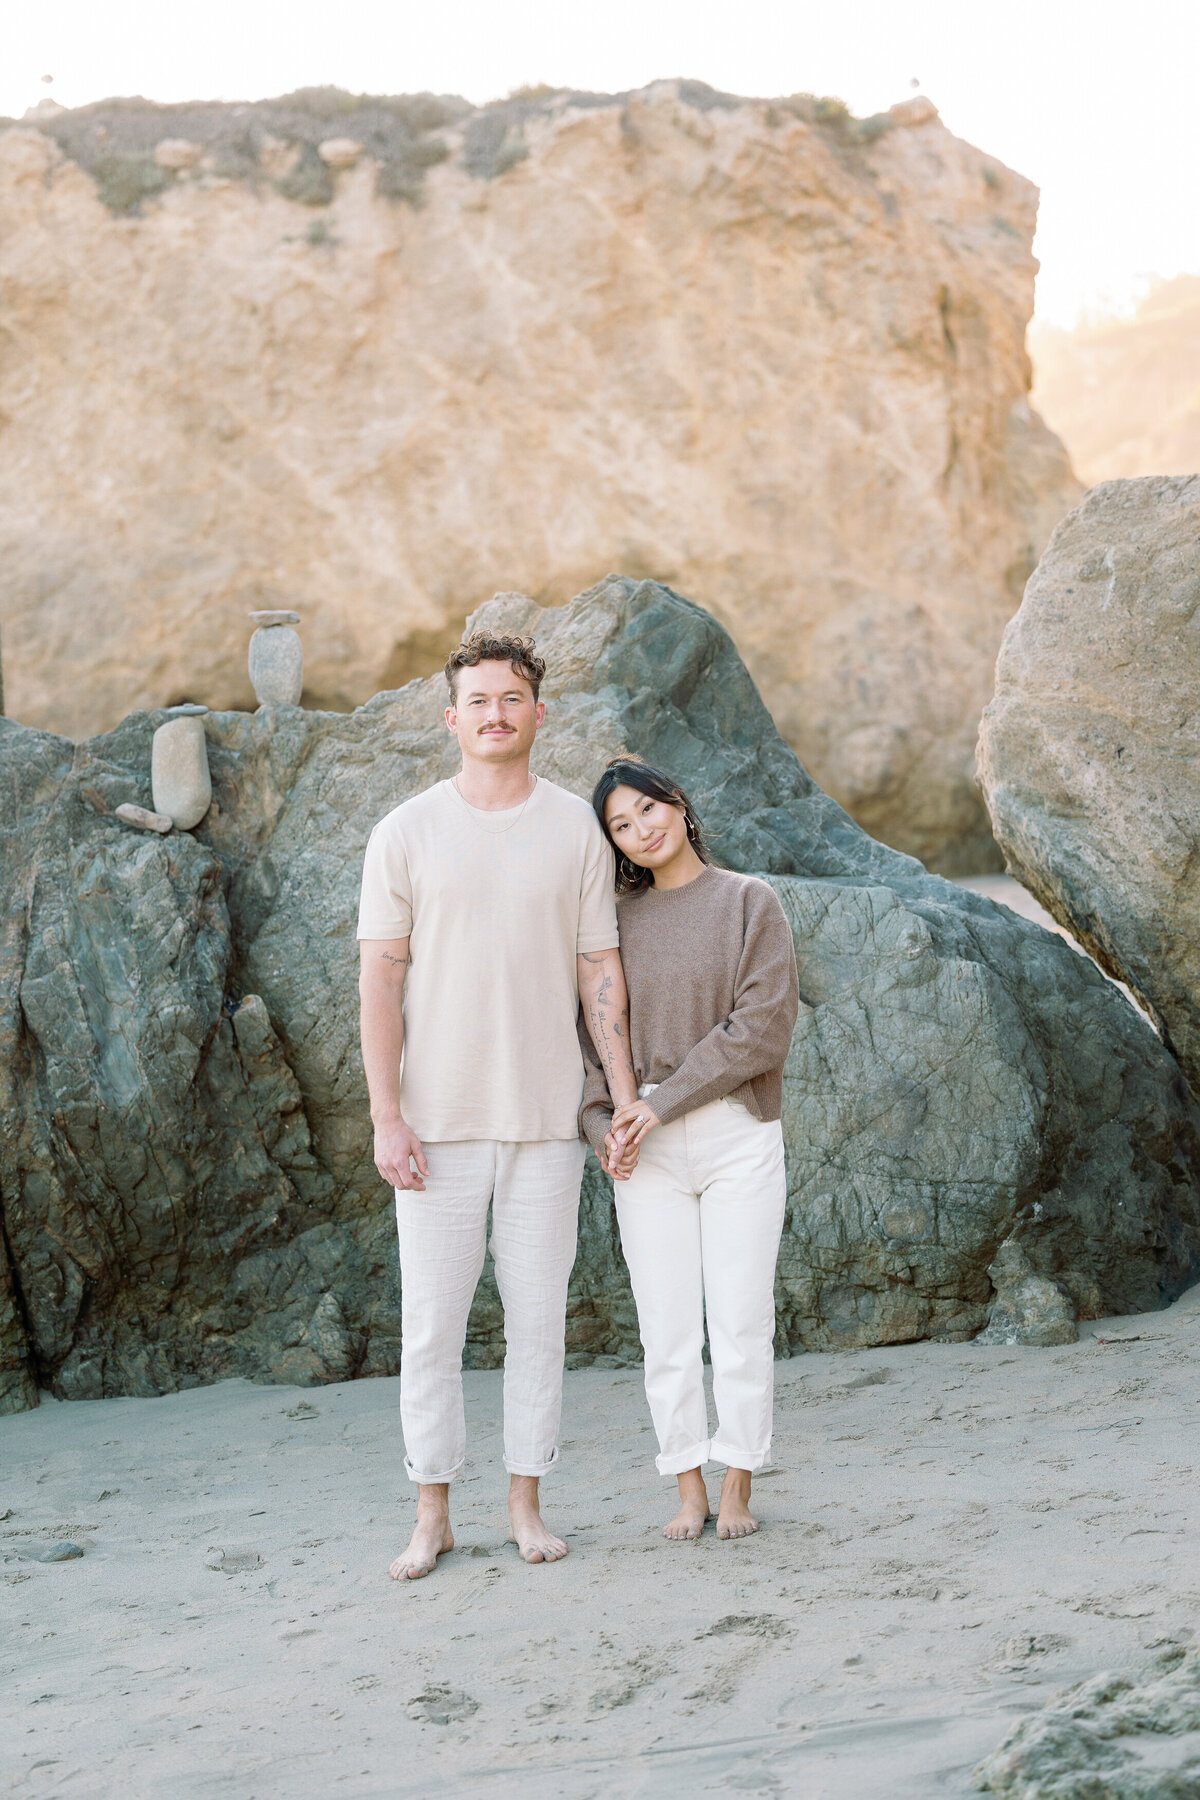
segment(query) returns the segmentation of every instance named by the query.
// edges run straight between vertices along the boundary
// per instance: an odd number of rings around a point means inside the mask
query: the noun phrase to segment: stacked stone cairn
[[[173,829],[190,830],[200,824],[212,804],[212,788],[203,720],[209,708],[188,702],[168,709],[169,717],[153,734],[151,761],[152,810],[130,802],[116,807],[116,816],[131,827],[164,835]],[[257,610],[248,615],[256,627],[249,647],[249,673],[260,707],[298,706],[303,682],[302,642],[293,628],[300,616],[293,610]]]

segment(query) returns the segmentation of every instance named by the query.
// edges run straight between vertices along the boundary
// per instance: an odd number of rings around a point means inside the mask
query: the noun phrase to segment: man
[[[510,1535],[526,1562],[556,1561],[568,1549],[540,1518],[539,1479],[558,1458],[567,1284],[574,1259],[584,1148],[577,1131],[584,1070],[575,1026],[580,1004],[617,1105],[636,1098],[615,912],[612,854],[587,803],[529,771],[530,753],[546,712],[538,693],[546,668],[531,638],[476,631],[448,658],[446,723],[462,750],[460,773],[402,804],[375,827],[366,852],[359,924],[362,1047],[371,1103],[376,1167],[396,1191],[403,1315],[401,1410],[408,1473],[418,1486],[417,1522],[410,1543],[389,1570],[398,1581],[426,1576],[453,1545],[448,1492],[466,1454],[461,1360],[472,1297],[483,1266],[488,1205],[494,1214],[491,1246],[505,1317],[504,1431]]]

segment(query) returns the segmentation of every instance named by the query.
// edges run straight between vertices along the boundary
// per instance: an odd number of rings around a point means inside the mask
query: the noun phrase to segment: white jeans
[[[466,1437],[461,1372],[468,1317],[484,1261],[489,1202],[493,1212],[491,1247],[505,1318],[504,1430],[505,1466],[511,1474],[542,1476],[557,1462],[561,1407],[567,1286],[575,1257],[579,1196],[586,1147],[577,1140],[516,1143],[475,1141],[423,1144],[430,1172],[423,1192],[395,1190],[402,1294],[401,1413],[409,1478],[421,1484],[452,1482],[464,1466]]]
[[[660,1448],[656,1466],[663,1475],[677,1474],[711,1460],[754,1472],[767,1462],[771,1445],[773,1397],[774,1277],[786,1201],[782,1124],[757,1121],[742,1104],[720,1099],[648,1133],[632,1178],[614,1186],[622,1246],[631,1277],[645,1357],[645,1387]],[[710,1439],[702,1363],[705,1313],[707,1320],[718,1430]]]

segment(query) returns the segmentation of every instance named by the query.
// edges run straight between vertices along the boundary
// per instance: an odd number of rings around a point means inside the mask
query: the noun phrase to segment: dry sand
[[[1191,1638],[1200,1598],[1196,1509],[1200,1287],[1167,1312],[1082,1327],[1079,1344],[1046,1351],[924,1344],[797,1359],[778,1365],[777,1468],[755,1484],[763,1530],[740,1544],[669,1545],[658,1534],[673,1488],[657,1479],[638,1370],[588,1369],[567,1374],[563,1464],[545,1484],[548,1517],[571,1538],[565,1564],[526,1568],[505,1540],[497,1373],[467,1376],[472,1453],[457,1493],[458,1547],[429,1579],[402,1588],[385,1577],[413,1511],[402,1468],[395,1380],[376,1380],[303,1391],[232,1382],[156,1400],[54,1403],[0,1422],[0,1788],[19,1796],[439,1797],[749,1795],[870,1800],[969,1796],[974,1763],[1061,1685],[1104,1668],[1141,1664],[1153,1645]],[[45,1565],[22,1554],[62,1537],[84,1546],[83,1559]]]

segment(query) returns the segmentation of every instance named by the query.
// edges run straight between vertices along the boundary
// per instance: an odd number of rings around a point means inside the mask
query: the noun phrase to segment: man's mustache
[[[486,732],[501,731],[510,734],[515,734],[515,728],[510,727],[500,722],[494,722],[485,724],[479,728],[479,735]]]

